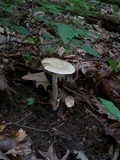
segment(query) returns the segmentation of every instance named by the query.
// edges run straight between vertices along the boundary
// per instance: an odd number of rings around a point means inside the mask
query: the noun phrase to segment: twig
[[[18,65],[26,68],[27,69],[35,71],[41,71],[43,70],[39,69],[27,66],[22,63],[19,62],[11,58],[10,57],[3,54],[0,54],[1,55],[7,59],[11,60],[12,62],[18,64]]]
[[[32,112],[30,112],[27,114],[21,119],[14,123],[17,124],[21,122],[27,118],[32,115]]]
[[[37,45],[35,43],[31,43],[24,41],[20,40],[13,38],[15,39],[9,40],[7,40],[3,42],[0,42],[0,45],[9,44],[14,42],[15,43],[27,45]],[[61,40],[58,40],[50,42],[46,43],[42,43],[38,45],[42,46],[49,45],[56,43],[57,43]]]
[[[92,105],[91,105],[89,101],[85,96],[78,93],[63,85],[63,88],[76,95],[82,98],[83,100],[84,98],[84,102],[86,102],[92,109],[93,111],[94,109]]]
[[[26,129],[32,130],[40,132],[44,132],[51,133],[49,130],[47,130],[35,128],[28,126],[18,124],[14,123],[8,123],[8,125],[12,125],[25,128]]]

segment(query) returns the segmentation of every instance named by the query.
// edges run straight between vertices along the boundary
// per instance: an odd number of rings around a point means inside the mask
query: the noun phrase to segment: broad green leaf
[[[50,5],[46,6],[46,11],[49,11],[54,14],[62,12],[63,11],[59,8],[61,7],[57,7],[59,6],[52,4],[48,4]]]
[[[34,43],[34,38],[30,37],[29,37],[25,39],[28,41],[26,42],[33,43]]]
[[[60,23],[55,24],[57,25],[59,35],[62,40],[63,40],[64,44],[70,43],[68,42],[74,37],[78,35],[76,34],[78,34],[76,30],[75,30],[71,27],[68,25]]]
[[[73,44],[78,47],[81,47],[82,41],[74,38],[73,37],[72,42]]]
[[[63,8],[58,5],[52,3],[46,2],[48,3],[44,2],[38,2],[42,7],[40,8],[44,8],[44,11],[54,13],[52,14],[60,13],[64,10],[61,9]]]
[[[118,63],[115,59],[111,59],[108,61],[113,70],[115,70],[115,72],[118,68]]]
[[[99,54],[95,49],[91,48],[91,46],[84,44],[80,46],[83,47],[81,48],[85,50],[85,51],[91,55],[92,55],[98,58],[101,58]]]
[[[27,105],[31,106],[32,105],[35,103],[35,99],[31,97],[32,98],[27,98]]]
[[[12,29],[21,34],[26,34],[24,35],[29,34],[29,32],[25,27],[21,26],[11,26],[11,30]]]
[[[4,6],[0,6],[0,10],[7,12],[10,14],[11,14],[15,13],[13,12],[13,10],[14,12],[13,7]]]
[[[120,122],[120,111],[113,103],[113,102],[105,100],[106,99],[99,98],[105,108],[116,118],[116,120]]]
[[[89,32],[89,30],[83,29],[79,29],[77,30],[78,34],[80,34],[82,36],[90,37]]]
[[[37,16],[34,18],[38,21],[42,22],[47,25],[53,24],[53,22],[49,20],[48,20],[45,18],[38,16]]]
[[[52,34],[48,33],[45,33],[41,36],[44,38],[48,40],[50,40],[54,39],[54,36]]]
[[[7,26],[7,27],[13,25],[5,18],[0,18],[0,24]]]

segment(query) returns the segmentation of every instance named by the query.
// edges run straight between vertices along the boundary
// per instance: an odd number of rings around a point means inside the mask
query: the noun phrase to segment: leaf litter
[[[0,47],[2,54],[2,56],[11,60],[15,69],[14,71],[15,77],[13,75],[11,84],[19,93],[23,86],[21,84],[20,78],[17,82],[16,78],[20,77],[24,80],[35,81],[36,91],[29,91],[25,94],[21,93],[27,99],[28,92],[35,97],[38,101],[38,104],[34,103],[33,106],[36,105],[36,115],[32,115],[32,120],[26,121],[23,126],[27,123],[34,126],[39,127],[32,122],[35,121],[39,121],[38,124],[44,128],[44,127],[54,132],[53,133],[54,139],[48,137],[47,141],[44,134],[40,136],[43,138],[44,142],[40,138],[39,134],[35,133],[36,142],[38,147],[49,146],[48,152],[44,152],[39,149],[36,149],[45,159],[58,160],[57,154],[54,152],[53,145],[48,144],[50,143],[57,137],[57,144],[61,140],[64,145],[62,138],[66,136],[59,136],[62,129],[68,132],[64,135],[72,134],[71,141],[77,139],[76,144],[72,147],[69,145],[67,146],[72,148],[71,155],[77,147],[81,150],[77,152],[80,158],[87,159],[87,157],[93,159],[97,159],[97,154],[92,157],[90,151],[85,148],[86,143],[90,147],[95,142],[90,139],[93,133],[95,134],[96,130],[100,130],[100,135],[103,129],[106,135],[113,137],[116,142],[116,146],[113,150],[112,160],[116,160],[119,156],[119,123],[114,123],[116,119],[115,115],[112,115],[106,107],[99,101],[98,97],[100,97],[113,102],[119,110],[120,104],[120,87],[119,62],[120,57],[119,55],[120,47],[119,34],[115,33],[113,34],[104,29],[100,24],[89,24],[85,22],[77,23],[76,25],[78,29],[86,26],[89,27],[97,34],[86,33],[90,36],[85,36],[86,32],[82,30],[75,30],[70,26],[67,24],[71,24],[72,19],[74,24],[75,17],[71,16],[73,15],[62,13],[55,16],[48,13],[42,12],[40,13],[34,12],[34,19],[39,14],[43,19],[34,21],[36,24],[31,23],[31,26],[29,26],[30,32],[27,32],[27,36],[22,35],[26,30],[20,27],[15,29],[20,32],[9,32],[7,27],[6,31],[1,25],[0,32],[1,36],[0,43]],[[51,82],[42,69],[39,73],[32,72],[33,67],[37,70],[43,57],[52,57],[50,56],[60,57],[60,58],[70,62],[75,66],[76,70],[74,75],[59,79],[59,89],[61,89],[61,102],[60,109],[62,108],[61,115],[66,116],[57,122],[56,117],[51,111],[50,105],[47,109],[42,106],[47,101],[49,105],[49,99],[51,92]],[[31,158],[27,155],[34,156],[31,149],[31,141],[29,140],[18,144],[18,142],[22,140],[27,136],[25,131],[19,130],[16,135],[9,137],[5,135],[1,136],[0,145],[6,147],[2,145],[7,143],[14,144],[12,148],[7,149],[6,155],[10,154],[14,156],[23,156],[27,156],[26,160]],[[0,88],[1,92],[6,91],[7,94],[11,96],[9,84],[10,80],[10,72],[7,67],[6,72],[0,72]],[[22,106],[19,95],[11,95],[15,97],[13,106],[18,111],[21,104]],[[28,51],[29,51],[37,57],[37,63],[32,62],[31,57],[25,58],[22,53]],[[66,107],[74,106],[72,116],[66,115]],[[97,123],[93,126],[94,122],[90,119],[94,117],[103,127],[99,128]],[[61,160],[66,160],[70,152],[68,148],[66,153]],[[59,128],[59,126],[54,125],[61,123],[61,121],[65,124]],[[45,97],[43,95],[43,90],[39,87],[42,85],[45,91]],[[4,65],[6,66],[4,61],[2,58],[0,65]],[[40,101],[37,93],[42,92]],[[2,125],[1,128],[1,133],[6,126]],[[100,141],[96,134],[97,142],[98,146]],[[88,156],[85,155],[81,148],[87,152]],[[30,65],[26,71],[25,64]],[[17,120],[17,117],[14,115],[12,120]],[[49,21],[48,19],[54,20],[54,24]],[[90,110],[92,117],[88,114],[88,110]],[[24,112],[17,116],[24,116]],[[51,122],[54,127],[49,127]],[[55,28],[57,28],[58,34],[57,36]],[[110,61],[114,57],[114,63]],[[18,66],[16,65],[20,63],[24,65]],[[29,88],[32,86],[24,84]],[[42,27],[35,27],[39,24]],[[25,105],[25,110],[29,109]],[[41,140],[37,143],[38,138]],[[69,45],[68,49],[65,45]],[[67,90],[62,86],[66,86]],[[11,145],[7,144],[7,148]],[[84,125],[81,124],[84,120]],[[65,123],[69,126],[68,129]],[[32,132],[31,137],[34,136]],[[59,38],[64,42],[62,43]],[[27,40],[26,37],[30,37]],[[78,118],[80,115],[82,118]],[[55,131],[58,133],[55,135]],[[4,116],[2,118],[4,121]],[[20,35],[21,28],[22,30]],[[11,97],[9,101],[11,101]]]

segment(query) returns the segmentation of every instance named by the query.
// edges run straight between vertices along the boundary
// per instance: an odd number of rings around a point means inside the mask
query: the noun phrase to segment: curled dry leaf
[[[20,130],[16,133],[15,137],[16,136],[17,143],[18,142],[20,142],[24,140],[27,136],[26,132],[22,129],[18,129]]]
[[[71,96],[67,96],[69,97],[65,98],[65,103],[68,108],[70,108],[74,106],[75,101],[73,97]]]
[[[65,52],[65,48],[64,47],[60,47],[58,46],[56,50],[56,51],[59,56],[63,56],[64,52]]]
[[[39,87],[37,86],[42,85],[44,87],[45,91],[46,89],[50,84],[44,72],[41,72],[37,73],[29,73],[21,78],[24,80],[31,80],[36,82],[36,87]]]

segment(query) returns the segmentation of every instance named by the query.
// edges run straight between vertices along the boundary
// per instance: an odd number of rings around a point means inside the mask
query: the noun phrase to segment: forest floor
[[[119,150],[120,134],[119,114],[120,102],[120,34],[118,33],[112,32],[104,28],[100,20],[96,24],[88,22],[82,17],[70,15],[70,13],[63,13],[56,15],[49,13],[39,11],[35,11],[31,17],[31,11],[23,23],[27,24],[31,34],[25,35],[19,33],[27,31],[22,28],[16,29],[18,32],[10,32],[1,25],[0,30],[1,39],[0,40],[0,91],[0,132],[0,150],[6,155],[0,155],[5,160],[7,156],[11,160],[74,160],[78,159],[83,160],[120,160]],[[52,89],[51,84],[51,75],[44,70],[41,61],[46,57],[56,57],[70,62],[75,68],[75,73],[70,76],[65,76],[59,79],[58,85],[59,89],[59,98],[61,99],[59,108],[57,111],[53,111],[49,100],[51,96]],[[69,96],[73,97],[74,105],[72,109],[68,108],[68,103],[64,100]],[[112,105],[108,102],[113,102],[118,110],[113,109],[112,111],[108,109],[104,106],[103,99],[110,106]],[[41,15],[41,20],[35,21],[34,16],[39,15]],[[71,30],[73,26],[75,26],[80,29],[78,32]],[[43,78],[41,73],[45,73],[47,80]],[[12,38],[4,40],[3,39],[8,36]],[[25,13],[26,5],[22,8]],[[69,33],[67,33],[65,29],[67,27]],[[61,25],[62,23],[67,24],[66,26]],[[39,78],[36,73],[40,73]],[[22,20],[18,22],[22,24]],[[72,25],[70,29],[68,25]],[[70,104],[72,103],[70,98]]]

